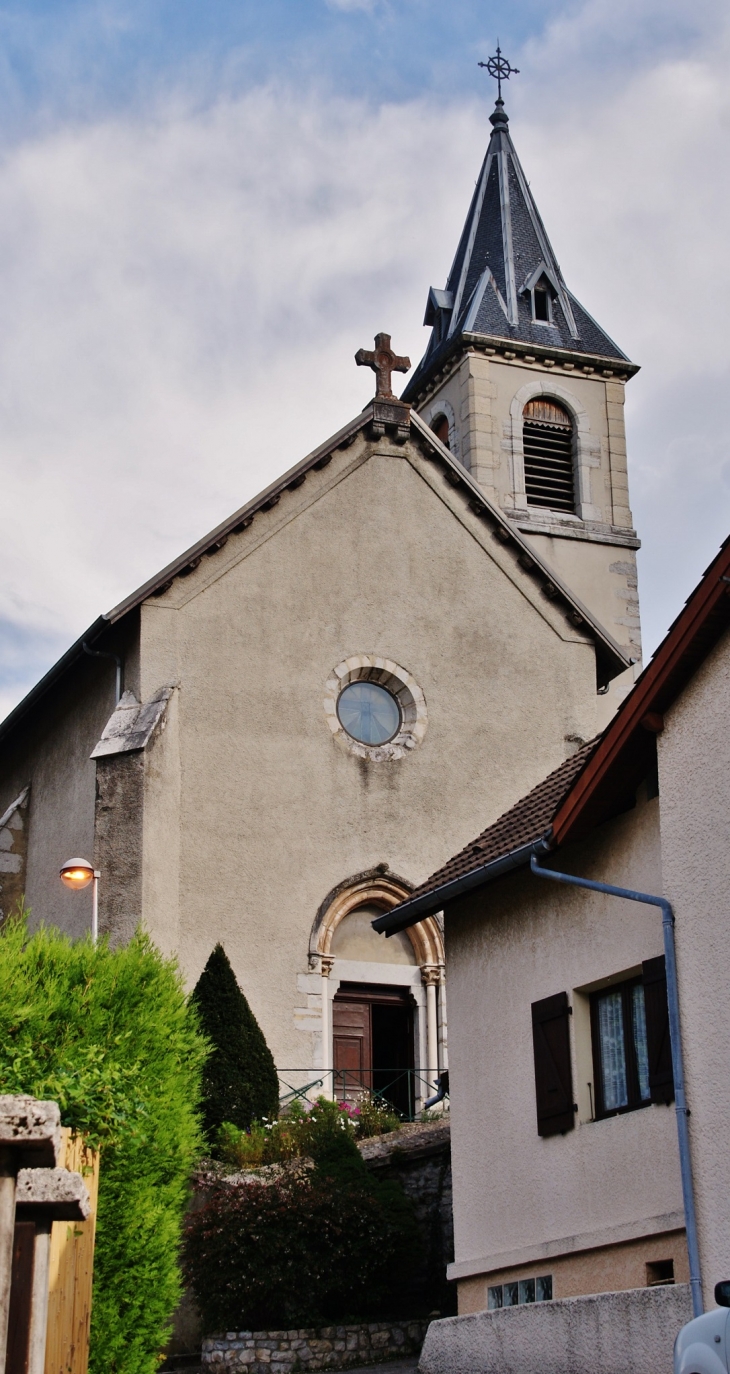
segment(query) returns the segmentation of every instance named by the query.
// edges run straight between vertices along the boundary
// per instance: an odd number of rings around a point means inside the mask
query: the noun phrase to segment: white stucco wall
[[[469,509],[467,502],[417,450],[381,440],[373,454],[363,438],[227,543],[226,548],[143,608],[141,690],[145,700],[164,682],[177,682],[177,724],[154,749],[179,749],[179,830],[173,805],[153,822],[146,814],[144,918],[155,939],[179,952],[187,980],[194,983],[216,939],[222,940],[280,1067],[315,1063],[319,989],[306,961],[310,930],[319,906],[335,885],[381,863],[410,882],[419,882],[567,755],[575,735],[590,737],[596,726],[594,648]],[[389,657],[412,673],[425,695],[429,722],[423,743],[402,759],[383,763],[355,757],[331,733],[324,709],[325,687],[335,665],[357,652]],[[177,916],[162,898],[178,861]]]
[[[730,770],[730,634],[726,634],[664,717],[664,731],[658,738],[660,801],[664,889],[675,911],[675,928],[691,1144],[696,1193],[702,1278],[706,1303],[711,1306],[714,1283],[730,1277],[730,1189],[728,1185],[728,1124],[730,1117],[730,827],[728,797]]]
[[[616,975],[640,972],[641,962],[663,952],[660,914],[656,909],[554,884],[520,872],[447,908],[446,929],[450,1010],[452,1151],[454,1168],[455,1278],[462,1278],[540,1261],[549,1273],[551,1259],[600,1246],[616,1245],[683,1226],[674,1111],[658,1105],[592,1122],[586,1080],[593,1077],[587,997],[577,993]],[[573,845],[560,852],[558,867],[586,876],[656,892],[661,887],[658,802],[654,800],[601,827],[585,845]],[[532,1002],[566,990],[575,1014],[570,1017],[574,1091],[579,1107],[574,1131],[542,1139],[537,1135],[531,1015]]]

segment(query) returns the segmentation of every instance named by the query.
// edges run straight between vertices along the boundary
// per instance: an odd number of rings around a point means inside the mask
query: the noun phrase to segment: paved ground
[[[404,1359],[366,1366],[357,1366],[351,1367],[352,1374],[410,1374],[418,1369],[418,1357],[414,1356]]]
[[[347,1374],[414,1374],[418,1367],[418,1357],[414,1356],[399,1360],[365,1366],[351,1366]],[[210,1367],[189,1367],[185,1374],[209,1374]],[[339,1374],[336,1370],[331,1374]]]

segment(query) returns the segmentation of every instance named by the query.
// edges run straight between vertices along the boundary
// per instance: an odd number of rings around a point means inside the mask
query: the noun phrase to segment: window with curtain
[[[649,1077],[649,1059],[645,994],[642,978],[636,978],[613,986],[592,996],[592,1020],[596,1117],[603,1117],[649,1105],[652,1099]]]

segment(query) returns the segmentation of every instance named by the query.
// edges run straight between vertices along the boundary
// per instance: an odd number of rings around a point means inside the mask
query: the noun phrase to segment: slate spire
[[[499,96],[490,119],[493,130],[445,289],[430,288],[424,323],[433,327],[427,351],[402,395],[404,400],[414,399],[430,375],[466,334],[472,334],[624,360],[626,356],[568,290],[512,141],[503,99]]]

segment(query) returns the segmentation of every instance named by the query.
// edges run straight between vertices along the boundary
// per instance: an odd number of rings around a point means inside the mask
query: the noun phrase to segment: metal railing
[[[421,1069],[371,1069],[349,1070],[340,1068],[323,1071],[300,1069],[278,1069],[280,1088],[280,1107],[283,1111],[295,1101],[311,1106],[320,1095],[353,1106],[365,1097],[380,1103],[399,1116],[403,1122],[414,1121],[422,1109],[424,1102],[436,1092],[438,1085],[436,1079]]]

